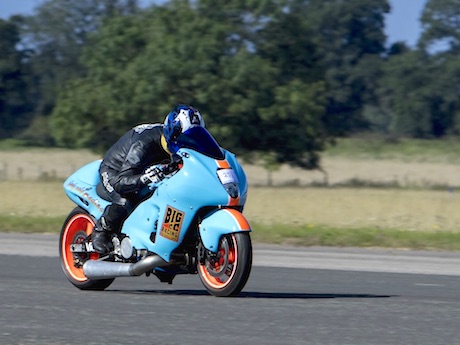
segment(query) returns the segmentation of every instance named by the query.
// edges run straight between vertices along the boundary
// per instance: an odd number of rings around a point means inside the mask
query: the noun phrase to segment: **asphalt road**
[[[460,253],[439,253],[348,249],[300,248],[269,246],[255,246],[253,270],[249,281],[239,298],[216,298],[207,294],[197,276],[178,276],[172,286],[161,283],[154,277],[118,278],[105,292],[79,291],[69,283],[62,272],[57,254],[57,237],[53,235],[22,235],[0,234],[0,344],[121,344],[190,345],[207,343],[264,345],[269,344],[312,344],[343,345],[400,344],[435,345],[460,344]]]

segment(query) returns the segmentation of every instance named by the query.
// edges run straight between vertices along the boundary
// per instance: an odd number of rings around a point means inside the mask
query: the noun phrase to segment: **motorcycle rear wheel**
[[[243,232],[239,233],[235,233],[223,236],[220,241],[217,255],[205,255],[204,264],[198,263],[198,274],[203,284],[209,293],[214,296],[221,297],[234,296],[239,294],[246,284],[249,277],[252,266],[252,246],[249,232]]]
[[[88,260],[96,260],[100,257],[98,253],[86,253],[88,254],[75,253],[71,251],[71,244],[81,244],[92,232],[95,222],[94,218],[83,209],[77,206],[68,216],[63,225],[60,236],[59,247],[60,260],[62,269],[68,280],[76,287],[82,290],[103,290],[109,286],[115,279],[91,280],[86,277],[83,270],[83,264]]]

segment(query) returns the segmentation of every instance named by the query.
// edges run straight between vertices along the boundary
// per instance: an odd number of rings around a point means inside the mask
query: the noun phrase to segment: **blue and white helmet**
[[[197,109],[193,107],[188,105],[184,105],[180,104],[173,109],[166,117],[164,123],[164,138],[166,142],[168,151],[171,153],[175,153],[178,149],[177,145],[175,143],[178,137],[183,133],[194,127],[201,127],[205,128],[205,124],[203,119],[200,113]]]

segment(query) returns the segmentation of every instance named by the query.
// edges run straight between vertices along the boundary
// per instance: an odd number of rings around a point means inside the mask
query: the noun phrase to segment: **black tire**
[[[59,247],[60,260],[62,269],[67,278],[73,285],[82,290],[103,290],[109,286],[114,280],[114,278],[101,280],[91,280],[86,277],[83,271],[83,263],[89,260],[95,260],[99,258],[99,254],[95,253],[79,254],[71,252],[70,245],[80,243],[91,234],[94,227],[95,221],[93,217],[80,207],[76,207],[68,216],[63,225],[60,236]]]
[[[249,232],[242,232],[240,233],[235,233],[223,236],[220,241],[217,256],[206,256],[204,259],[204,264],[198,263],[198,274],[203,284],[206,288],[208,292],[214,296],[223,297],[238,295],[244,287],[249,277],[252,266],[252,246]]]

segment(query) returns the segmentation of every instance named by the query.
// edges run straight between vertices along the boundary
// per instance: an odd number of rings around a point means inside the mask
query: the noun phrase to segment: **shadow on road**
[[[266,292],[244,291],[237,296],[233,296],[232,298],[243,298],[266,299],[317,299],[350,298],[384,298],[399,297],[394,295],[385,295],[363,294],[337,294],[305,293]],[[106,290],[105,292],[128,294],[152,294],[165,295],[188,296],[211,296],[206,290]]]
[[[398,297],[396,296],[384,295],[362,294],[323,294],[301,293],[287,293],[279,292],[275,293],[271,292],[242,292],[239,297],[248,298],[256,298],[279,299],[318,299],[341,298],[383,298]]]

